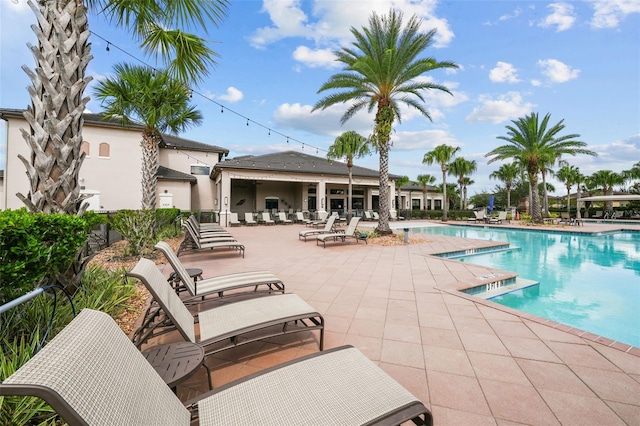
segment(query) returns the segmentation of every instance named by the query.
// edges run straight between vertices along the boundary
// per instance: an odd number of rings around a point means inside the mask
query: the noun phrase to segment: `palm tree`
[[[428,198],[427,194],[429,185],[433,185],[436,181],[435,177],[429,174],[422,174],[417,176],[417,182],[422,186],[423,194],[423,206],[424,210],[428,210]]]
[[[450,163],[448,167],[448,171],[449,175],[456,176],[457,180],[460,190],[461,199],[460,208],[461,210],[466,208],[466,195],[464,195],[466,191],[464,185],[465,181],[465,177],[467,177],[477,170],[477,162],[474,160],[469,161],[462,157],[457,157]]]
[[[581,209],[580,202],[577,200],[580,200],[581,196],[581,191],[582,183],[584,183],[586,179],[586,175],[585,177],[579,170],[579,168],[576,168],[576,173],[574,177],[577,188],[577,194],[576,209],[577,207],[576,217],[577,219],[581,219]]]
[[[613,195],[614,185],[623,185],[625,180],[622,174],[616,173],[610,170],[600,170],[591,175],[592,183],[597,187],[601,187],[604,195]],[[612,203],[613,202],[609,201],[605,203],[607,211],[612,209]]]
[[[442,191],[444,196],[443,209],[446,209],[448,211],[449,207],[456,204],[458,196],[457,191],[458,188],[456,184],[452,183],[440,184],[439,187]]]
[[[444,144],[437,146],[431,151],[425,154],[422,163],[430,165],[436,163],[440,165],[442,173],[443,183],[442,187],[443,191],[443,196],[445,201],[443,204],[443,213],[442,220],[447,221],[448,202],[446,181],[447,169],[448,165],[452,160],[455,155],[462,148],[458,147],[454,147]]]
[[[380,217],[377,230],[382,235],[390,234],[389,221],[389,198],[388,175],[390,136],[395,119],[401,124],[400,102],[416,109],[427,118],[432,119],[422,103],[426,102],[421,92],[428,90],[439,90],[451,94],[447,88],[418,77],[430,71],[442,68],[458,68],[453,62],[439,62],[432,58],[417,58],[432,42],[435,30],[424,33],[420,33],[422,22],[415,14],[403,28],[403,14],[392,9],[386,16],[380,16],[374,12],[369,19],[369,27],[358,30],[352,27],[350,31],[356,40],[351,46],[335,52],[338,61],[345,65],[343,71],[332,76],[319,88],[318,93],[330,90],[339,90],[323,98],[315,104],[313,110],[324,109],[337,104],[347,103],[351,104],[340,120],[343,124],[360,111],[366,108],[369,113],[375,109],[375,126],[370,141],[379,153],[380,175],[379,193],[380,201]]]
[[[157,172],[159,164],[159,145],[162,140],[161,133],[167,132],[176,133],[186,130],[190,126],[201,124],[202,114],[189,104],[191,95],[189,88],[165,72],[158,72],[145,67],[119,64],[114,66],[115,76],[100,82],[95,90],[95,96],[105,104],[104,118],[120,120],[123,125],[135,122],[143,124],[141,147],[143,155],[142,176],[142,209],[149,210],[155,209],[156,204]]]
[[[354,131],[347,131],[335,139],[334,144],[331,145],[327,154],[327,159],[339,159],[346,158],[349,178],[348,185],[347,216],[347,220],[350,220],[352,216],[352,174],[353,160],[370,154],[368,140],[364,137]]]
[[[408,176],[401,176],[401,177],[395,180],[396,198],[396,200],[399,200],[398,195],[401,191],[401,189],[404,185],[408,184],[410,180]],[[400,202],[396,202],[396,208],[399,209],[403,207],[398,203]]]
[[[513,158],[520,162],[526,169],[532,193],[531,201],[533,222],[542,223],[542,217],[538,185],[538,178],[542,166],[548,163],[549,158],[557,158],[561,155],[570,155],[585,154],[594,156],[598,154],[585,148],[586,143],[574,139],[580,135],[572,134],[561,136],[557,136],[565,127],[562,120],[549,128],[550,113],[540,121],[536,112],[529,115],[512,121],[513,125],[507,125],[508,136],[498,136],[497,138],[505,141],[509,144],[500,146],[485,155],[487,157],[492,157],[487,163]]]
[[[557,179],[564,184],[567,190],[567,212],[570,213],[570,195],[571,189],[574,183],[576,183],[579,172],[578,167],[569,165],[565,165],[560,168],[556,174]]]
[[[86,205],[82,206],[83,196],[79,195],[79,173],[84,157],[81,152],[83,119],[82,114],[89,100],[83,93],[92,78],[84,74],[91,59],[89,40],[88,7],[104,15],[118,26],[130,30],[145,52],[170,64],[171,75],[186,83],[202,81],[217,54],[208,48],[204,39],[174,28],[185,27],[206,30],[210,23],[216,24],[227,13],[227,0],[202,1],[186,0],[171,2],[157,0],[135,1],[107,0],[37,0],[30,4],[38,22],[33,27],[38,39],[37,45],[29,47],[37,61],[35,71],[24,68],[31,81],[31,103],[24,115],[31,131],[23,131],[23,136],[31,150],[30,159],[20,158],[25,165],[30,183],[28,195],[17,194],[31,212],[82,213]]]
[[[464,202],[463,204],[465,210],[467,207],[467,188],[475,183],[475,181],[466,176],[463,179],[463,198]]]
[[[505,185],[507,193],[507,208],[511,207],[511,203],[510,196],[512,187],[514,182],[517,178],[520,172],[518,165],[515,162],[502,164],[499,169],[491,173],[489,176],[490,179],[494,179],[502,181]]]

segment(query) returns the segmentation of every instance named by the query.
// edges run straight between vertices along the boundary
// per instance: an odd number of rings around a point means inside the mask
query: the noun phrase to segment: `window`
[[[209,175],[210,173],[210,167],[206,165],[191,165],[191,172],[189,172],[193,175]]]
[[[86,154],[86,156],[89,156],[90,154],[90,143],[86,141],[83,141],[80,152]]]
[[[345,194],[345,190],[343,189],[330,189],[330,194],[335,195],[343,195]]]
[[[420,210],[421,200],[417,199],[412,199],[412,210]]]
[[[352,195],[354,196],[358,195],[363,196],[365,195],[365,191],[362,189],[352,189]]]
[[[309,187],[308,190],[308,194],[316,194],[316,188],[314,187]]]
[[[110,157],[110,145],[107,143],[103,143],[105,142],[99,144],[99,157]]]
[[[272,209],[278,210],[279,199],[277,198],[265,198],[265,210],[274,210]]]

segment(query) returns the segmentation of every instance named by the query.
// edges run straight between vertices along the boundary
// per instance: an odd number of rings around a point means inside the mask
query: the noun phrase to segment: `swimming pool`
[[[420,228],[412,228],[410,232],[417,232],[498,241],[506,241],[520,249],[462,257],[458,260],[518,273],[520,277],[538,281],[539,285],[526,288],[490,299],[495,302],[526,312],[635,346],[640,347],[640,232],[623,232],[594,235],[570,233],[549,232],[444,225]]]

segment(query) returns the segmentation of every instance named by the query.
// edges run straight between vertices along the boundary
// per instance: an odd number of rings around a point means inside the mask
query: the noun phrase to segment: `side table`
[[[185,290],[185,284],[181,282],[179,277],[176,272],[172,272],[169,277],[168,280],[177,292],[178,293]],[[187,268],[186,270],[189,275],[193,280],[195,284],[199,280],[197,279],[202,279],[203,270],[199,268]]]
[[[143,355],[151,365],[167,384],[175,393],[177,385],[191,377],[200,366],[204,366],[207,372],[208,377],[209,389],[212,389],[211,373],[209,368],[204,361],[205,354],[203,348],[199,345],[189,342],[174,343],[166,344],[154,347],[144,352]]]

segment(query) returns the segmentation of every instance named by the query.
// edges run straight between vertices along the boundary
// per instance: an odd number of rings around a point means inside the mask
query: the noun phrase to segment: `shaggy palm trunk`
[[[428,200],[427,192],[426,188],[424,189],[423,190],[423,206],[424,210],[428,210],[427,206]]]
[[[389,224],[389,187],[388,170],[389,142],[394,116],[394,112],[388,103],[380,102],[376,116],[376,126],[374,136],[376,140],[376,145],[380,155],[379,162],[379,218],[377,232],[381,235],[388,235],[392,233]]]
[[[347,219],[348,223],[351,220],[352,216],[352,168],[350,165],[348,168],[348,192],[347,197],[348,195],[347,204]]]
[[[511,207],[510,196],[511,187],[510,185],[506,185],[507,195],[508,200],[507,201],[507,207],[509,208]]]
[[[549,217],[548,195],[546,181],[546,171],[544,170],[542,171],[543,193],[543,205],[542,209],[543,211],[544,217]]]
[[[567,211],[570,215],[570,195],[571,185],[566,185],[568,193],[567,200]]]
[[[156,206],[157,180],[157,172],[159,165],[159,145],[161,141],[161,136],[153,130],[145,129],[143,132],[143,138],[141,142],[142,153],[143,157],[142,162],[142,210],[154,210]]]
[[[531,209],[532,221],[535,223],[542,223],[542,215],[540,201],[538,186],[537,172],[535,173],[529,173],[530,186],[531,196]]]
[[[442,221],[446,221],[449,219],[447,218],[448,206],[447,192],[446,183],[446,168],[442,167],[443,183],[443,212]]]
[[[16,194],[31,212],[81,214],[87,205],[81,206],[82,201],[88,196],[80,196],[78,182],[79,172],[85,155],[81,153],[83,120],[82,113],[90,98],[83,98],[84,91],[92,77],[85,77],[86,67],[91,59],[90,46],[87,42],[89,35],[86,8],[81,0],[39,0],[37,5],[28,1],[37,19],[37,24],[32,27],[38,39],[38,46],[28,46],[37,61],[35,71],[23,66],[31,81],[29,91],[32,103],[23,114],[30,127],[30,131],[20,130],[31,151],[30,159],[18,156],[25,166],[29,182],[29,194]]]

